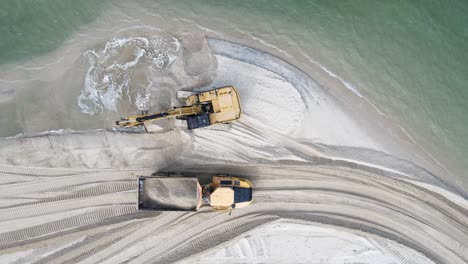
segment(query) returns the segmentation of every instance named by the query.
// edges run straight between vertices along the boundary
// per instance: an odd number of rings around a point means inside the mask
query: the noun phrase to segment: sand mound
[[[272,128],[284,133],[288,133],[294,130],[302,124],[304,113],[306,108],[301,96],[295,87],[281,76],[270,71],[242,61],[233,59],[219,55],[216,58],[218,62],[217,76],[213,81],[212,86],[217,87],[229,84],[234,85],[239,91],[241,99],[243,114],[267,125]]]

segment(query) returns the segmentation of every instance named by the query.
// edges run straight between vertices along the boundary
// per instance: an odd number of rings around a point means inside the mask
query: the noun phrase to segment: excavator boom
[[[170,118],[175,117],[173,118],[178,118],[200,114],[202,113],[202,105],[191,105],[193,106],[178,107],[171,109],[158,112],[147,115],[131,116],[127,118],[123,118],[120,120],[115,122],[116,126],[125,127],[131,127],[143,125],[146,122],[164,119]]]

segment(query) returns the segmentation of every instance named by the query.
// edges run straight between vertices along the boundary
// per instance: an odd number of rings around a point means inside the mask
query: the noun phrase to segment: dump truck
[[[188,129],[194,129],[222,123],[228,123],[239,119],[241,115],[241,111],[239,95],[235,87],[231,86],[217,88],[209,91],[199,93],[195,93],[188,96],[185,101],[185,106],[175,107],[172,109],[162,111],[150,114],[146,113],[138,116],[131,116],[115,122],[116,127],[133,127],[144,126],[148,123],[153,121],[171,118],[186,120]]]
[[[209,206],[216,210],[227,210],[246,207],[252,202],[252,183],[248,180],[237,177],[222,175],[213,176],[211,182],[205,185],[201,185],[197,177],[187,177],[182,175],[174,176],[167,176],[168,174],[161,173],[154,176],[138,178],[138,210],[145,210],[168,211],[196,211],[202,206]]]

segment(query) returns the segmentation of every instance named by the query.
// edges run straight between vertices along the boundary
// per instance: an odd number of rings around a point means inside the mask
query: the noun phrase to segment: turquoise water
[[[241,31],[256,36],[285,51],[292,49],[299,50],[332,71],[351,84],[365,97],[370,99],[382,112],[404,128],[415,140],[431,153],[442,151],[464,162],[468,153],[468,58],[468,1],[278,1],[147,1],[143,0],[138,3],[154,13],[171,14],[207,25]],[[115,5],[110,1],[12,1],[0,1],[0,64],[13,63],[30,59],[60,47],[73,33],[99,17],[103,11]]]
[[[106,1],[88,0],[79,1],[67,0],[51,0],[47,1],[41,0],[36,1],[32,0],[2,0],[0,3],[0,63],[13,62],[17,60],[23,60],[42,53],[52,51],[63,43],[74,31],[78,30],[81,26],[94,20],[101,12]]]

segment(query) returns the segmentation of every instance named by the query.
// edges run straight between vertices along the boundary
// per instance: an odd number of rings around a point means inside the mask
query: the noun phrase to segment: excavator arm
[[[203,113],[202,105],[191,105],[193,106],[177,107],[172,109],[154,113],[152,114],[147,114],[136,116],[131,116],[127,118],[121,118],[121,120],[115,122],[116,126],[123,127],[133,127],[143,125],[147,122],[164,119],[173,118],[181,118],[189,116],[197,115]]]

